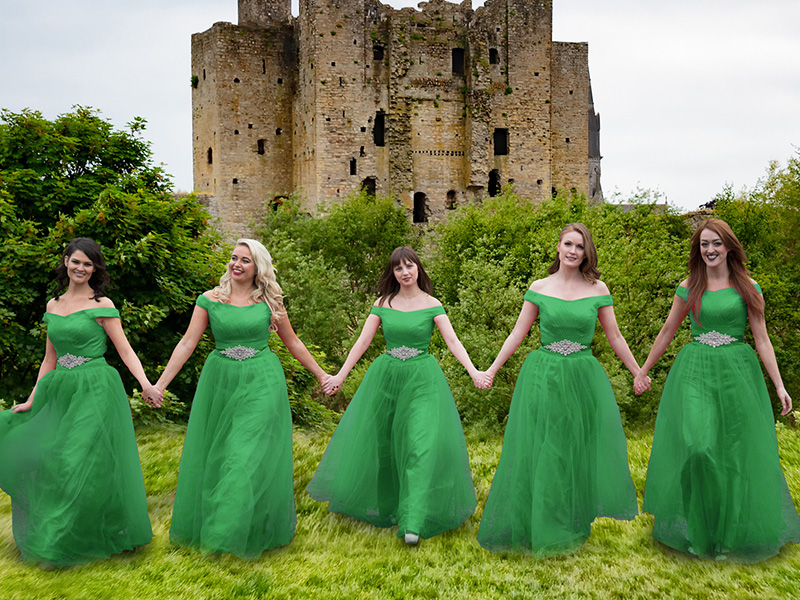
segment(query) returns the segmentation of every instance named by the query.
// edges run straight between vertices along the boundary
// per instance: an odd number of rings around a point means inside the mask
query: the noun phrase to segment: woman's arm
[[[788,414],[792,408],[792,401],[783,384],[772,344],[766,328],[764,314],[757,315],[748,310],[748,317],[750,325],[754,338],[756,349],[776,389],[777,394],[782,404],[782,415]]]
[[[434,317],[434,322],[438,328],[448,348],[454,356],[465,368],[477,387],[482,389],[488,387],[484,374],[478,371],[474,366],[466,350],[456,334],[446,314],[439,314]]]
[[[138,357],[131,347],[122,327],[120,318],[116,317],[102,317],[97,319],[98,323],[105,329],[107,335],[114,345],[120,357],[131,373],[138,381],[142,389],[142,394],[145,399],[151,406],[158,407],[162,405],[162,393],[154,388],[146,376],[141,363]]]
[[[321,385],[327,380],[328,376],[325,372],[318,364],[302,341],[298,337],[294,331],[290,322],[287,314],[277,322],[277,332],[286,347],[292,355],[295,358],[316,377]]]
[[[323,385],[323,391],[329,395],[335,393],[341,386],[344,380],[350,371],[370,345],[378,328],[381,324],[381,320],[379,316],[375,314],[370,314],[366,321],[358,339],[348,354],[344,364],[336,375],[329,378]]]
[[[195,305],[191,320],[186,332],[175,348],[165,369],[156,383],[156,388],[162,393],[167,387],[180,370],[185,363],[192,354],[208,325],[209,320],[208,311],[197,305]]]
[[[505,341],[493,363],[486,372],[491,382],[494,376],[508,359],[516,350],[528,334],[533,323],[538,316],[539,308],[536,304],[525,300],[515,325],[511,332]]]
[[[598,314],[598,318],[611,347],[635,378],[639,374],[640,368],[631,351],[626,341],[620,331],[617,323],[612,305],[599,307]],[[649,389],[649,377],[646,377],[647,389]]]
[[[671,309],[666,321],[655,340],[646,360],[635,379],[634,384],[634,390],[637,395],[649,388],[649,384],[647,374],[668,347],[679,327],[685,318],[689,311],[688,303],[675,294]]]
[[[38,383],[46,373],[56,368],[56,361],[57,359],[56,352],[52,343],[48,337],[46,341],[46,351],[45,356],[40,366],[37,378],[36,383],[27,401],[23,403],[16,405],[12,408],[12,412],[25,412],[30,410],[35,394]]]

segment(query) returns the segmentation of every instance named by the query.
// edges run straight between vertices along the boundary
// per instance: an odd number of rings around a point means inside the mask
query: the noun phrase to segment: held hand
[[[786,392],[785,388],[780,388],[782,389],[777,390],[777,394],[782,404],[782,408],[781,415],[787,415],[792,409],[792,400],[788,393]]]
[[[491,387],[492,381],[492,377],[486,372],[476,372],[474,376],[472,377],[475,387],[479,389],[487,389]]]
[[[152,385],[148,387],[143,389],[142,394],[143,398],[147,404],[154,408],[160,408],[163,403],[163,390],[161,390],[155,386]]]
[[[339,391],[344,380],[344,376],[337,374],[337,375],[328,377],[328,379],[323,383],[322,388],[324,393],[328,395],[332,395]]]
[[[645,391],[650,390],[651,378],[644,373],[645,372],[640,371],[637,375],[634,380],[634,391],[636,395],[641,395]]]
[[[32,404],[32,398],[30,398],[24,403],[18,404],[13,407],[12,410],[13,413],[23,412],[27,412],[31,408]]]

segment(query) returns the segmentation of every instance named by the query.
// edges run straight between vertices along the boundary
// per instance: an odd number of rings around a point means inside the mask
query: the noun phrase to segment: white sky
[[[728,182],[736,189],[756,184],[772,159],[784,164],[800,144],[800,0],[675,0],[660,2],[641,0],[554,0],[554,40],[589,42],[589,59],[596,110],[601,114],[602,183],[607,199],[616,191],[625,199],[640,188],[660,191],[673,204],[690,210],[711,199]],[[109,0],[0,0],[0,107],[17,111],[29,106],[52,119],[77,104],[96,107],[119,128],[138,115],[149,121],[145,137],[151,141],[155,160],[174,176],[176,190],[192,190],[191,137],[190,34],[208,29],[216,21],[238,21],[236,0],[141,0],[124,4]],[[418,0],[387,0],[392,7],[416,6]],[[472,0],[475,8],[484,2]]]

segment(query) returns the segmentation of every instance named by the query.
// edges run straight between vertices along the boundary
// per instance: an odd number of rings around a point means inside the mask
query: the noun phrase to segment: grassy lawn
[[[777,557],[755,566],[700,561],[674,553],[652,540],[652,516],[644,515],[629,523],[598,519],[586,544],[574,555],[537,561],[523,556],[490,554],[475,541],[481,512],[501,448],[502,436],[473,429],[467,435],[479,506],[478,511],[460,528],[409,548],[396,538],[396,530],[382,530],[345,517],[329,514],[326,506],[315,502],[304,492],[331,434],[296,430],[294,437],[295,488],[298,516],[296,536],[290,546],[264,553],[258,561],[249,563],[228,555],[209,559],[187,549],[172,547],[168,540],[169,523],[185,427],[164,424],[137,430],[155,538],[146,548],[88,565],[48,573],[21,563],[11,532],[11,511],[8,496],[0,497],[0,599],[192,598],[196,600],[238,598],[560,598],[795,598],[800,590],[800,547],[789,543]],[[783,428],[778,431],[782,462],[795,502],[800,501],[800,432]],[[629,456],[635,484],[641,499],[652,431],[628,433]]]

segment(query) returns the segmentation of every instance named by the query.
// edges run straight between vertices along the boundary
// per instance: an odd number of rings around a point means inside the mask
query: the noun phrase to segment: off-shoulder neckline
[[[378,306],[373,305],[373,308],[380,309],[384,309],[389,310],[400,313],[410,313],[419,312],[427,310],[443,308],[443,306],[441,305],[406,311],[393,308],[384,305]]]
[[[529,292],[546,298],[550,298],[567,302],[571,302],[583,300],[592,298],[601,298],[612,297],[611,294],[607,294],[590,296],[572,299],[566,299],[548,295],[528,289],[526,293]]]
[[[95,307],[93,308],[81,309],[73,312],[66,315],[60,315],[60,314],[48,311],[45,312],[45,315],[52,315],[64,318],[80,313],[89,311],[102,310],[112,310],[118,312],[118,308],[106,307]]]

